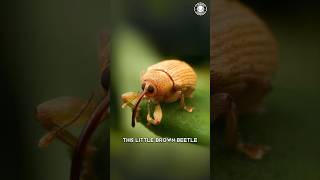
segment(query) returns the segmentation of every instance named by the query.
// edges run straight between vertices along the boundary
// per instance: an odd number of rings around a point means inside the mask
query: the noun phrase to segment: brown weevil
[[[165,60],[160,62],[153,65],[149,66],[146,72],[142,74],[141,79],[141,85],[142,91],[141,93],[129,92],[122,94],[121,98],[124,103],[122,107],[128,106],[133,109],[132,116],[132,127],[136,126],[135,125],[136,117],[139,106],[142,99],[148,99],[148,110],[147,119],[148,123],[147,126],[150,126],[150,124],[159,125],[161,121],[162,117],[162,111],[160,106],[160,102],[172,103],[180,99],[180,106],[188,112],[192,112],[193,108],[185,105],[185,98],[191,98],[196,85],[197,80],[197,76],[195,72],[192,67],[185,62],[178,60]],[[156,104],[152,119],[150,113],[150,104],[153,100]]]
[[[226,121],[226,144],[231,148],[245,154],[252,159],[261,159],[265,153],[269,150],[269,146],[259,145],[254,145],[241,142],[238,133],[237,127],[238,115],[250,112],[256,112],[261,110],[262,101],[270,89],[270,83],[271,77],[276,68],[277,60],[277,47],[275,39],[264,22],[249,9],[243,5],[239,1],[223,0],[217,0],[212,2],[211,21],[211,75],[211,101],[212,103],[211,110],[213,114],[213,122],[222,119]]]

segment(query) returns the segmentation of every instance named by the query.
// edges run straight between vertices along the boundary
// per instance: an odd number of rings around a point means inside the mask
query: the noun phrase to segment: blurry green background
[[[2,6],[6,15],[5,26],[1,28],[4,32],[2,41],[5,45],[2,54],[6,57],[1,59],[2,100],[1,101],[3,113],[1,117],[3,130],[1,152],[2,158],[0,179],[35,180],[64,180],[69,178],[70,163],[69,154],[65,145],[56,140],[46,149],[39,149],[37,145],[39,138],[46,132],[34,118],[35,107],[44,101],[60,96],[76,96],[88,99],[93,90],[98,90],[100,81],[99,76],[98,43],[98,34],[107,27],[108,0],[89,1],[48,1],[32,0],[30,1],[11,1]]]
[[[175,57],[186,58],[192,63],[200,60],[199,67],[209,62],[209,22],[208,16],[199,19],[193,12],[194,1],[187,2],[183,1],[127,1],[128,5],[133,4],[140,6],[143,11],[129,8],[117,1],[112,2],[112,8],[108,9],[108,1],[50,1],[46,2],[38,1],[19,2],[12,1],[5,6],[5,25],[9,28],[4,28],[5,34],[3,54],[6,58],[2,61],[1,72],[3,81],[3,122],[5,127],[3,132],[4,146],[2,150],[4,158],[1,179],[17,179],[48,180],[67,179],[69,175],[70,161],[66,146],[56,141],[46,149],[39,149],[37,145],[39,138],[46,132],[34,118],[35,107],[41,102],[64,95],[88,98],[93,90],[99,90],[98,43],[98,33],[105,30],[108,25],[110,11],[117,11],[120,16],[112,17],[113,22],[124,21],[138,22],[149,27],[144,27],[143,37],[153,44],[150,48],[158,52],[157,56],[163,58]],[[193,176],[203,176],[203,179],[207,178],[209,173],[209,148],[197,145],[181,144],[177,150],[175,143],[163,153],[168,159],[180,164],[180,168],[193,168],[192,160],[196,160],[204,163],[199,166],[200,172],[191,172]],[[143,159],[144,150],[136,149],[136,160]],[[189,172],[180,171],[178,166],[176,174],[188,176]],[[123,16],[136,19],[123,19],[121,13],[131,13]],[[166,165],[160,163],[149,165],[160,167]],[[131,23],[136,25],[132,29],[139,29],[139,23]],[[150,151],[159,149],[155,146],[150,147]],[[152,12],[156,12],[155,16],[147,16]],[[178,155],[172,156],[172,148]],[[183,11],[175,11],[180,6]],[[123,168],[120,174],[126,174]],[[107,159],[100,159],[101,163]],[[145,172],[142,168],[140,174]],[[101,171],[101,175],[107,172]],[[117,163],[113,163],[116,167]]]
[[[221,144],[217,145],[214,151],[213,164],[214,179],[220,180],[224,179],[233,180],[245,179],[246,180],[271,180],[269,179],[282,180],[320,179],[320,143],[319,139],[320,135],[319,131],[320,125],[319,107],[320,95],[320,44],[319,1],[279,1],[261,0],[257,1],[245,0],[245,2],[261,16],[268,24],[274,33],[279,45],[279,66],[273,80],[273,90],[266,100],[266,104],[267,112],[260,115],[253,115],[249,117],[243,117],[240,122],[240,127],[244,140],[255,143],[262,143],[270,145],[272,149],[269,155],[264,159],[260,161],[252,161],[240,155],[226,152],[223,148]]]
[[[209,148],[210,130],[209,71],[210,45],[209,16],[198,17],[193,11],[194,1],[119,1],[112,3],[112,7],[122,7],[113,9],[114,20],[111,45],[112,53],[111,74],[112,80],[113,98],[111,109],[113,117],[113,124],[110,137],[110,165],[111,179],[119,180],[128,179],[209,179],[210,171],[210,153]],[[146,114],[141,113],[141,123],[137,123],[135,128],[131,128],[131,112],[129,108],[121,109],[120,97],[122,93],[133,91],[137,92],[141,90],[140,78],[141,72],[151,65],[165,59],[180,59],[188,62],[196,70],[198,77],[198,82],[193,99],[187,101],[186,103],[195,107],[194,112],[189,113],[179,109],[179,103],[166,104],[162,103],[163,120],[159,126],[148,129],[143,125],[146,121]],[[147,144],[123,143],[122,137],[198,137],[200,142],[196,144],[166,143],[153,143]],[[147,104],[141,104],[142,109]]]
[[[98,33],[108,25],[108,1],[45,1],[33,0],[31,1],[11,1],[6,4],[2,5],[3,11],[3,45],[0,65],[2,101],[2,128],[1,132],[2,142],[1,152],[2,158],[0,178],[5,179],[60,180],[68,178],[70,161],[65,146],[57,141],[44,150],[37,147],[37,141],[45,131],[33,117],[34,107],[44,101],[62,95],[79,96],[85,98],[89,97],[91,92],[99,88],[98,57]],[[252,161],[238,155],[228,153],[218,146],[215,151],[214,170],[214,179],[320,179],[320,165],[319,124],[318,103],[320,99],[320,37],[318,33],[320,29],[318,8],[320,3],[316,1],[301,2],[296,0],[290,1],[260,0],[256,1],[245,0],[270,26],[279,42],[279,67],[273,82],[274,89],[267,99],[267,114],[243,118],[240,124],[244,138],[251,142],[265,143],[273,147],[271,152],[263,161]],[[164,38],[173,36],[169,30],[160,29],[178,22],[177,27],[183,27],[192,32],[192,39],[197,42],[199,38],[196,26],[180,25],[181,22],[189,21],[195,24],[200,22],[189,17],[169,16],[162,24],[157,25],[151,18],[143,24],[148,25],[153,29],[163,32],[162,36],[145,35],[155,44],[160,44]],[[199,47],[199,43],[191,43],[187,51],[182,34],[180,40],[157,47],[161,55],[168,57],[177,54],[182,57],[184,53],[195,51],[189,55],[190,59],[202,59],[196,54],[208,51],[205,44]],[[143,5],[150,7],[148,11],[140,11],[145,14],[156,9],[160,16],[166,9],[162,1],[151,0]],[[121,5],[112,10],[129,12],[125,5]],[[180,1],[170,1],[171,9],[179,6]],[[209,39],[200,39],[202,43],[206,40],[209,45]],[[117,17],[111,17],[116,21]],[[180,32],[178,28],[174,32]]]

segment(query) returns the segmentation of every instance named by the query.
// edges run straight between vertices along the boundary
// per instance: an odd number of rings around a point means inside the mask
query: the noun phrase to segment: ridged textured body
[[[177,60],[165,60],[156,64],[149,66],[147,70],[143,75],[141,81],[150,80],[154,81],[156,86],[161,86],[161,88],[159,87],[156,89],[163,89],[163,92],[158,92],[156,97],[153,97],[159,101],[172,102],[178,100],[172,96],[178,91],[182,91],[186,97],[190,97],[195,88],[197,79],[196,73],[194,71],[188,64],[183,61]]]
[[[193,108],[185,104],[185,97],[191,97],[196,85],[197,79],[196,73],[194,71],[188,64],[182,61],[178,60],[165,60],[156,64],[149,66],[146,72],[142,74],[141,79],[141,85],[142,91],[141,93],[129,92],[125,93],[121,96],[123,103],[122,107],[131,107],[133,111],[132,116],[132,127],[136,126],[135,125],[135,120],[139,105],[142,99],[148,99],[148,113],[146,118],[148,122],[146,126],[155,125],[159,125],[161,121],[162,117],[162,111],[160,105],[161,102],[168,102],[166,103],[174,102],[180,99],[180,107],[188,112],[192,112]],[[151,115],[150,108],[150,104],[151,100],[155,101],[156,105],[153,114],[153,118]]]
[[[211,32],[211,94],[224,93],[230,94],[234,100],[240,113],[243,112],[254,111],[258,106],[263,98],[270,88],[269,81],[276,67],[276,43],[272,35],[264,23],[250,10],[237,1],[225,0],[215,0],[212,5]]]

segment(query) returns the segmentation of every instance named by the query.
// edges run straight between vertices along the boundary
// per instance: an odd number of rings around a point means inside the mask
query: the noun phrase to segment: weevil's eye
[[[148,86],[148,90],[147,88],[148,93],[153,93],[154,91],[154,87],[152,86]]]
[[[144,90],[146,83],[144,81],[141,86],[142,90]]]

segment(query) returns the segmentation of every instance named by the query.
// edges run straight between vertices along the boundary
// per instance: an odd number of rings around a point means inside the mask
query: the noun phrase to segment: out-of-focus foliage
[[[137,178],[150,177],[161,177],[165,179],[172,178],[181,179],[196,179],[200,177],[208,177],[209,173],[209,161],[210,159],[209,146],[201,146],[193,144],[163,143],[146,143],[142,144],[132,143],[123,143],[122,137],[157,137],[161,136],[182,137],[199,137],[201,144],[209,144],[210,135],[209,104],[209,66],[205,67],[201,66],[193,66],[198,74],[199,81],[193,99],[188,99],[186,103],[195,107],[194,112],[190,113],[181,110],[178,103],[167,104],[165,103],[161,104],[163,115],[163,124],[158,127],[153,127],[149,129],[138,122],[135,128],[131,128],[131,108],[121,109],[120,94],[130,91],[140,91],[140,76],[141,72],[151,65],[162,60],[161,56],[155,50],[155,46],[138,31],[126,26],[121,26],[114,30],[112,46],[112,85],[115,97],[111,108],[111,112],[119,111],[118,116],[113,119],[116,128],[111,131],[111,137],[110,141],[111,145],[110,161],[111,167],[111,178],[120,179],[124,179],[133,176]],[[197,164],[197,166],[188,166],[192,164]],[[140,105],[145,108],[145,103]],[[144,123],[147,119],[141,119]],[[141,117],[147,117],[142,114]]]
[[[186,137],[189,136],[200,136],[204,144],[209,144],[209,136],[210,132],[209,121],[209,107],[210,101],[208,97],[209,95],[209,67],[204,68],[196,67],[196,71],[198,75],[198,80],[194,96],[192,99],[187,98],[186,103],[194,107],[194,112],[188,113],[181,109],[177,102],[173,103],[161,103],[163,110],[163,123],[156,127],[150,128],[151,131],[164,135],[170,132],[169,134],[177,136],[182,135]],[[162,60],[160,56],[156,54],[148,44],[131,29],[127,27],[122,27],[116,35],[114,35],[114,60],[112,64],[113,69],[112,74],[114,89],[118,90],[118,104],[120,100],[119,94],[129,91],[140,91],[140,74],[151,64]],[[131,129],[129,116],[121,116],[125,117],[117,121],[122,124],[121,127]],[[145,112],[146,104],[141,104],[142,110],[140,118],[140,122],[146,122],[146,116]],[[130,109],[125,109],[121,112],[125,111],[131,113]],[[139,128],[132,130],[136,132],[140,129]],[[163,134],[159,131],[165,132]]]

